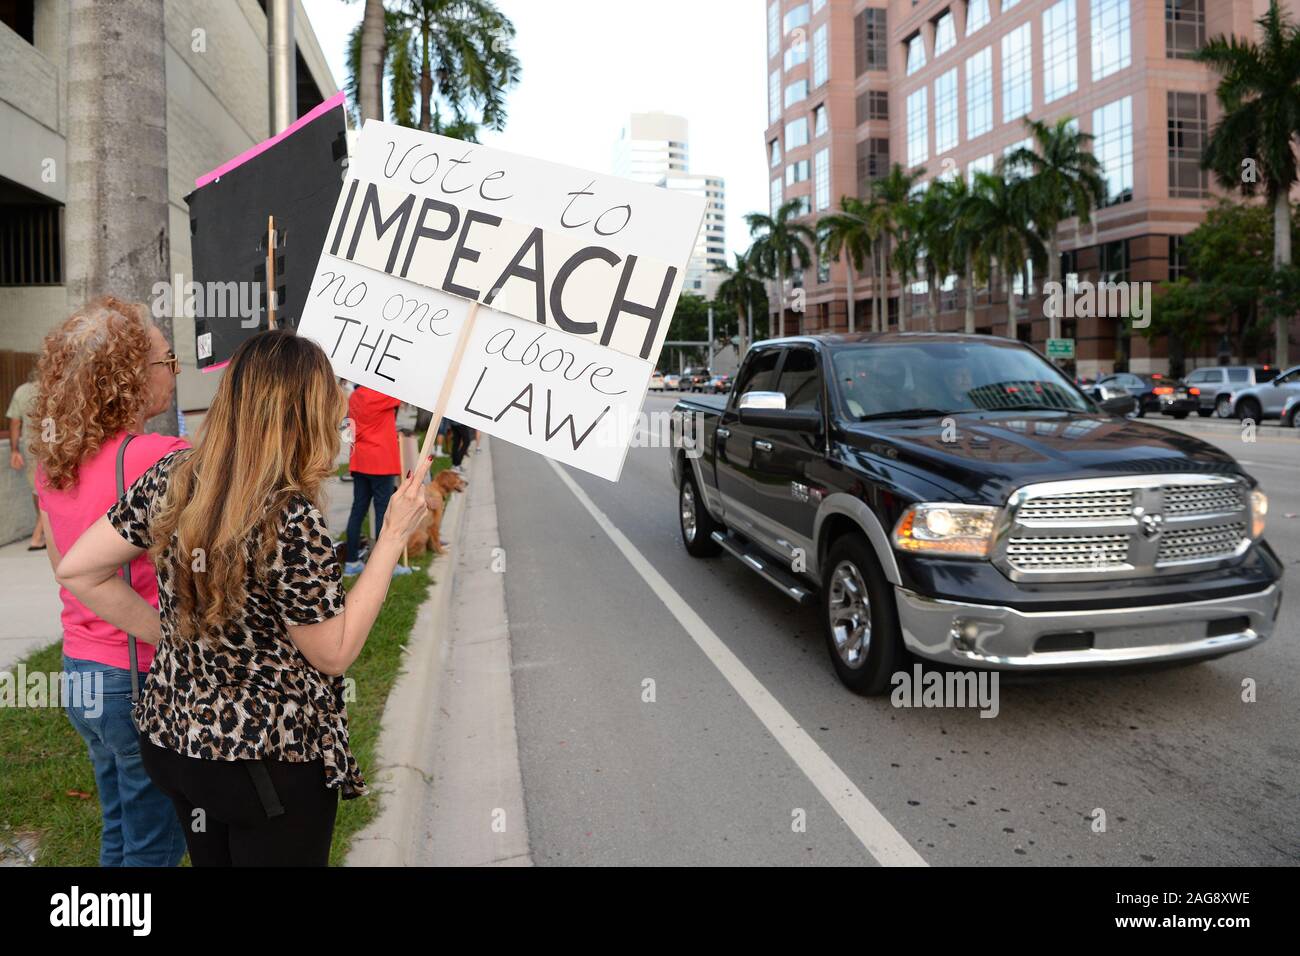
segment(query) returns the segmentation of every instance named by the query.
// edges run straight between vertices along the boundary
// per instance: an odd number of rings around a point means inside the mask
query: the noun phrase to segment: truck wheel
[[[688,465],[684,465],[685,470],[679,493],[679,522],[684,546],[690,555],[696,557],[710,557],[719,553],[721,547],[710,537],[714,531],[722,530],[722,526],[709,515]]]
[[[840,680],[855,693],[869,696],[884,693],[889,686],[891,677],[903,657],[901,634],[893,595],[869,543],[861,535],[851,534],[837,539],[829,549],[823,570],[821,600],[823,622],[830,658]]]
[[[1212,414],[1212,410],[1198,407],[1197,412],[1198,416],[1203,418],[1208,417]]]
[[[1283,422],[1284,427],[1296,428],[1300,426],[1300,405],[1290,411]]]
[[[1231,399],[1227,396],[1221,396],[1216,400],[1215,410],[1216,416],[1220,418],[1225,419],[1234,417]]]

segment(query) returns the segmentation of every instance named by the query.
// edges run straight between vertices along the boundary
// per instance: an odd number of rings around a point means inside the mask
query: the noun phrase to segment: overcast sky
[[[521,80],[510,96],[507,129],[482,136],[486,144],[603,173],[610,173],[613,145],[629,113],[658,110],[684,115],[689,123],[691,172],[721,175],[727,181],[727,248],[739,252],[749,245],[743,214],[767,209],[768,193],[763,147],[766,113],[765,14],[762,0],[497,0],[497,4],[517,29],[515,50],[522,67]],[[362,16],[362,0],[302,0],[339,86],[345,78],[347,36]]]

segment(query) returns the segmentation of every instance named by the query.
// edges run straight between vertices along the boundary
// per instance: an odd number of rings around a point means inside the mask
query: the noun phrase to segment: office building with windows
[[[1064,279],[1156,282],[1178,276],[1184,268],[1180,239],[1200,224],[1219,191],[1198,160],[1217,114],[1216,74],[1191,57],[1208,38],[1222,34],[1254,36],[1264,0],[770,0],[766,7],[769,123],[765,141],[773,209],[784,199],[799,198],[810,222],[834,207],[843,195],[867,196],[870,184],[896,162],[913,172],[924,168],[923,181],[987,170],[1016,146],[1030,144],[1025,118],[1053,121],[1069,116],[1094,137],[1092,146],[1104,169],[1108,196],[1087,227],[1068,219],[1059,230]],[[1140,371],[1167,371],[1166,343],[1129,333],[1125,322],[1108,318],[1062,319],[1062,337],[1076,339],[1075,371],[1085,375],[1118,368]],[[793,279],[805,309],[786,313],[786,332],[848,329],[848,275],[843,261],[819,263]],[[927,328],[924,282],[901,288],[895,280],[887,294],[891,327]],[[1017,334],[1041,348],[1048,337],[1039,277],[1033,277]],[[1005,334],[1007,303],[996,282],[977,294],[977,331]],[[964,321],[964,289],[953,275],[940,285],[940,330],[960,330]],[[876,282],[869,268],[854,279],[857,330],[869,329]],[[1220,344],[1215,340],[1187,364],[1214,361]],[[1300,0],[1283,0],[1283,7],[1300,16]]]
[[[723,177],[690,172],[688,124],[684,117],[660,112],[632,114],[614,146],[612,168],[615,175],[700,196],[706,200],[706,211],[683,282],[683,291],[712,299],[723,277],[714,270],[727,263],[725,240],[725,182]]]

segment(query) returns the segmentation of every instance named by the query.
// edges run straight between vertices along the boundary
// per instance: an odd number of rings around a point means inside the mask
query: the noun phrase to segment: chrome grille
[[[1019,511],[1018,516],[1022,523],[1042,521],[1076,521],[1081,522],[1129,518],[1133,507],[1133,492],[1129,490],[1099,490],[1075,492],[1036,498],[1026,501]]]
[[[1129,536],[1121,535],[1102,535],[1011,538],[1007,543],[1006,554],[1011,566],[1021,571],[1052,570],[1113,570],[1128,567]]]
[[[1247,535],[1247,525],[1243,522],[1172,531],[1165,534],[1160,542],[1157,558],[1157,565],[1227,556],[1233,554]]]
[[[1250,545],[1247,480],[1232,475],[1144,475],[1049,482],[1024,486],[1011,495],[994,543],[993,561],[1014,580],[1089,580],[1177,573],[1191,566],[1221,565],[1241,557]]]
[[[1164,504],[1166,514],[1220,514],[1241,511],[1246,508],[1245,488],[1239,484],[1221,486],[1176,485],[1164,488]]]

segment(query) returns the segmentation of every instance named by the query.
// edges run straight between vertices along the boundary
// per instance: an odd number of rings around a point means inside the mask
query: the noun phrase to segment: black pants
[[[271,760],[254,761],[244,760],[230,761],[189,757],[157,746],[141,735],[141,750],[144,766],[157,788],[170,798],[184,831],[192,866],[327,866],[337,807],[338,790],[326,787],[322,760],[300,763]],[[261,793],[255,771],[258,766],[265,767]],[[272,816],[277,804],[284,811]]]
[[[451,441],[450,454],[452,465],[456,468],[461,464],[468,449],[472,435],[472,430],[467,426],[453,421],[450,425],[450,433]]]

